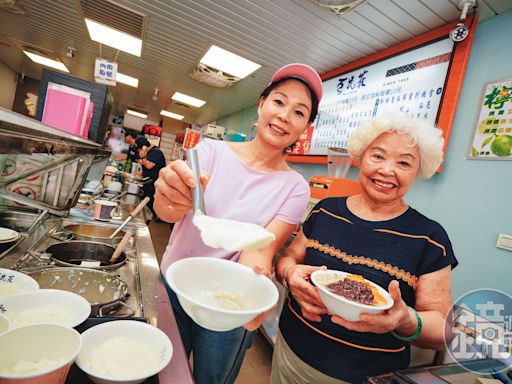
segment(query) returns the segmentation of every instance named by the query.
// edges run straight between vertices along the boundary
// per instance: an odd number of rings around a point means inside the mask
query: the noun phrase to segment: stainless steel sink
[[[39,215],[38,213],[17,211],[0,211],[0,227],[9,228],[25,234],[28,230],[36,220]]]

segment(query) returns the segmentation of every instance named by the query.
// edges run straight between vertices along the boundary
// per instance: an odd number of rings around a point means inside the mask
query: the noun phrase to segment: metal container
[[[133,182],[129,182],[127,181],[123,184],[125,184],[125,189],[128,194],[135,195],[139,195],[141,191],[141,184]]]
[[[118,268],[126,262],[126,255],[123,251],[115,263],[110,263],[110,259],[116,248],[105,244],[87,241],[79,241],[73,240],[52,245],[46,249],[45,253],[50,255],[51,259],[58,265],[72,267],[84,267],[93,269],[112,270]],[[91,266],[90,263],[99,263],[97,266]]]
[[[114,315],[121,309],[125,307],[129,309],[128,313],[120,314],[116,314],[120,317],[132,316],[135,312],[125,301],[129,295],[128,286],[124,280],[117,276],[112,276],[106,272],[95,270],[79,268],[49,268],[28,274],[39,283],[40,288],[55,289],[59,289],[79,294],[87,300],[91,305],[92,310],[91,315],[94,316]]]
[[[126,231],[120,231],[114,238],[110,238],[111,234],[117,229],[113,228],[89,224],[74,224],[72,225],[68,225],[63,228],[63,232],[55,233],[52,237],[62,240],[73,240],[71,239],[104,243],[110,245],[117,245],[123,237]],[[63,233],[66,237],[61,237]],[[74,236],[69,236],[70,233]]]
[[[28,231],[28,230],[36,220],[40,213],[25,212],[15,211],[8,210],[10,211],[0,211],[0,227],[4,227],[12,229],[22,233]]]

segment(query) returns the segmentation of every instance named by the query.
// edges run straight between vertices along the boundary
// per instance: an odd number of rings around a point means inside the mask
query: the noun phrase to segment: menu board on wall
[[[449,38],[443,38],[372,64],[338,75],[323,82],[324,94],[309,142],[295,149],[292,154],[303,155],[326,155],[328,146],[346,148],[348,136],[363,120],[393,112],[402,112],[416,118],[423,119],[431,123],[436,123],[437,117],[445,86],[454,44]]]

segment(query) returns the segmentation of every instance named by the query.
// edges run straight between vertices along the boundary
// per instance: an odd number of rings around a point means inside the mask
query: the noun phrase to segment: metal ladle
[[[200,230],[202,241],[207,245],[214,248],[221,248],[231,252],[264,247],[275,239],[275,235],[264,228],[256,224],[218,218],[210,217],[205,214],[205,208],[203,190],[200,177],[200,168],[196,149],[189,149],[186,153],[187,159],[196,180],[196,187],[191,189],[192,195],[193,216],[192,223]]]
[[[197,150],[193,148],[186,151],[186,156],[192,171],[196,180],[196,187],[191,189],[193,210],[194,214],[199,210],[202,214],[206,214],[205,209],[203,189],[201,182],[200,173],[200,168],[197,151]]]

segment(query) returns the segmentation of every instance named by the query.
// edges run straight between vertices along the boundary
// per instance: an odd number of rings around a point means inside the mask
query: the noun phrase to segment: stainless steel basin
[[[27,232],[27,231],[35,221],[38,217],[38,213],[27,212],[13,211],[0,211],[0,227],[10,228],[17,231],[21,233]]]

